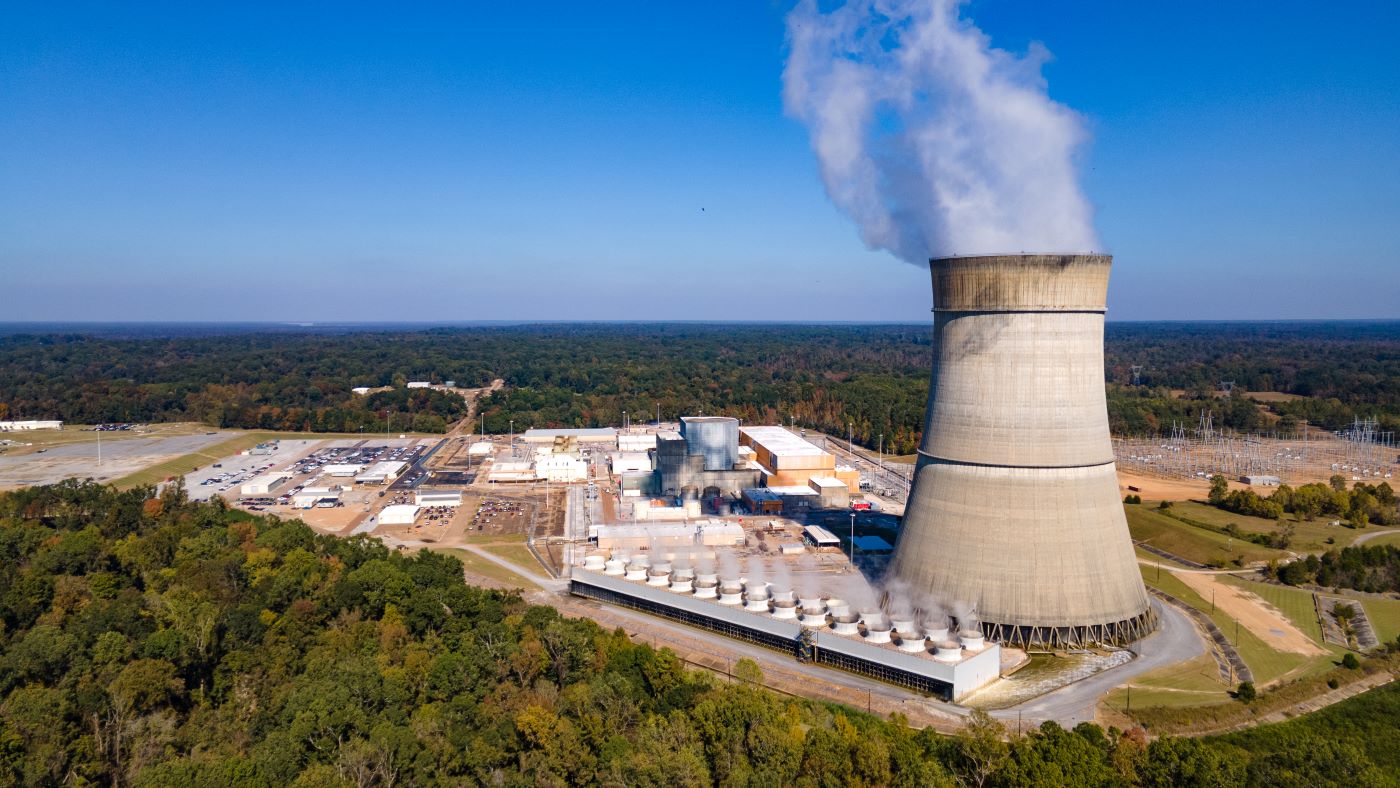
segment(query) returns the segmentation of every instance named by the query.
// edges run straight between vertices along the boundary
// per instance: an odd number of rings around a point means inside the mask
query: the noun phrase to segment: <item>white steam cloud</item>
[[[857,222],[863,242],[912,263],[924,265],[931,256],[1029,252],[1085,252],[1097,249],[1090,206],[1078,184],[1075,151],[1088,139],[1079,115],[1049,98],[1040,69],[1049,53],[1035,45],[1024,57],[991,47],[988,37],[960,14],[960,0],[853,0],[824,15],[813,0],[802,0],[786,19],[791,52],[783,75],[786,112],[807,124],[829,198]]]

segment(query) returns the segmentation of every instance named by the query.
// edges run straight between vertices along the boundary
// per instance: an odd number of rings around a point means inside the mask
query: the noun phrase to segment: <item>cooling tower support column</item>
[[[1103,325],[1111,257],[1100,255],[1012,255],[937,259],[930,261],[934,298],[934,359],[924,432],[915,477],[894,556],[893,571],[901,579],[940,598],[975,605],[987,636],[1006,643],[1060,647],[1100,642],[1123,643],[1141,638],[1156,626],[1137,564],[1119,495],[1107,419],[1103,362]]]

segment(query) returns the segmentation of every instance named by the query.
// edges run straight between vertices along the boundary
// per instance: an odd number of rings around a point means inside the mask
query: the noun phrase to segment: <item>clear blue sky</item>
[[[0,265],[6,297],[0,320],[928,319],[927,272],[863,248],[853,226],[826,201],[804,129],[781,112],[785,4],[736,0],[700,3],[478,3],[442,5],[323,3],[310,10],[249,3],[15,3],[0,15]],[[1039,40],[1056,56],[1045,70],[1052,96],[1084,114],[1095,139],[1086,152],[1085,189],[1098,210],[1098,233],[1116,258],[1110,319],[1400,317],[1400,4],[1031,2],[980,0],[966,10],[998,46],[1018,51]]]

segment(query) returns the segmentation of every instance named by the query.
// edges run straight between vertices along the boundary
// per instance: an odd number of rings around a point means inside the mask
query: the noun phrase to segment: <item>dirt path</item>
[[[1329,653],[1305,635],[1277,609],[1258,596],[1235,586],[1220,582],[1215,575],[1183,572],[1171,573],[1205,599],[1213,599],[1217,606],[1247,629],[1273,648],[1310,656]]]
[[[1205,480],[1168,479],[1129,472],[1119,468],[1118,473],[1119,488],[1123,495],[1135,494],[1149,500],[1188,500],[1194,498],[1205,498],[1209,491],[1209,483]],[[1129,490],[1130,486],[1138,489]]]
[[[477,417],[477,405],[480,399],[501,389],[505,382],[501,379],[494,379],[488,387],[469,389],[459,388],[451,390],[461,395],[466,402],[468,407],[467,415],[450,429],[446,438],[473,435],[473,427],[476,423]]]

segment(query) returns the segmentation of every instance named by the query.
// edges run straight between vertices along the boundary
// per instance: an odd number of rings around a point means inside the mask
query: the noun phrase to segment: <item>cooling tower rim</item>
[[[1057,252],[1014,252],[929,256],[929,264],[958,261],[991,260],[1008,262],[1017,261],[1043,261],[1075,259],[1080,260],[1109,261],[1113,259],[1113,254],[1093,251],[1061,251]]]

